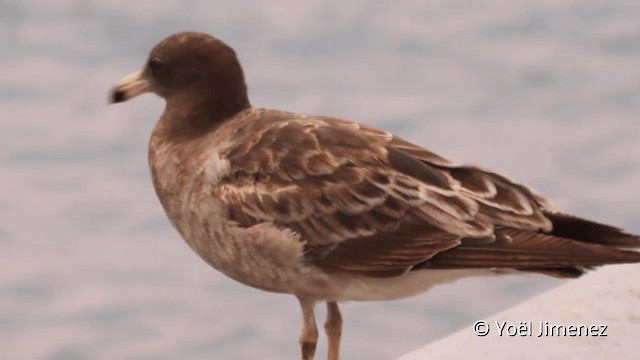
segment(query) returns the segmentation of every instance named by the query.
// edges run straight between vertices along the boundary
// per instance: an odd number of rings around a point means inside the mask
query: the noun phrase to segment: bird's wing
[[[544,201],[524,186],[515,184],[504,177],[475,167],[456,165],[437,155],[380,130],[332,118],[296,116],[285,112],[256,119],[249,129],[233,133],[220,155],[229,161],[232,172],[213,187],[213,194],[227,205],[230,217],[241,226],[247,227],[266,222],[298,232],[305,243],[307,260],[326,271],[385,277],[400,274],[444,251],[459,246],[464,239],[476,239],[480,242],[493,242],[495,225],[534,231],[550,229],[550,221],[543,215]]]

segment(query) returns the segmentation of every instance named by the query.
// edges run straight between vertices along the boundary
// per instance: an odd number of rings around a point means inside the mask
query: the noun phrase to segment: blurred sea
[[[302,321],[297,302],[292,296],[270,294],[242,286],[207,267],[172,230],[154,194],[147,169],[146,150],[149,133],[164,104],[151,94],[120,106],[106,107],[107,92],[117,79],[141,67],[152,45],[173,32],[192,29],[217,35],[235,48],[244,66],[253,105],[310,113],[332,115],[385,128],[458,162],[472,162],[502,172],[547,194],[563,209],[640,232],[640,2],[575,0],[305,1],[185,1],[172,4],[152,1],[0,0],[0,359],[297,359],[297,339]],[[465,280],[407,300],[382,303],[349,303],[342,307],[345,319],[343,354],[346,359],[390,359],[417,348],[499,310],[563,282],[531,275],[505,278]],[[322,335],[317,357],[324,358],[326,339]]]

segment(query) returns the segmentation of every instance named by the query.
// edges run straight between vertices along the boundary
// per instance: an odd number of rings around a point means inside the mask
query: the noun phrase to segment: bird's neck
[[[251,107],[246,91],[245,86],[237,89],[222,90],[214,87],[206,91],[194,86],[194,91],[183,90],[174,94],[167,94],[166,99],[166,107],[163,115],[160,120],[166,128],[171,130],[174,134],[178,133],[188,135],[198,135],[203,133],[218,125],[237,114]]]

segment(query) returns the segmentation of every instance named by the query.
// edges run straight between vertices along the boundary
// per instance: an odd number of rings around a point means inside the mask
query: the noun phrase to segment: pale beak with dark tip
[[[110,93],[108,102],[112,104],[123,102],[150,91],[149,82],[144,75],[144,71],[137,71],[120,79],[113,88]]]

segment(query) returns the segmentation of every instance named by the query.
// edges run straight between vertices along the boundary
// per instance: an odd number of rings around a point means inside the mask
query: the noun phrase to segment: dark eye
[[[158,75],[162,70],[164,64],[163,64],[159,58],[150,58],[148,62],[148,66],[151,72],[151,73],[154,77]]]

